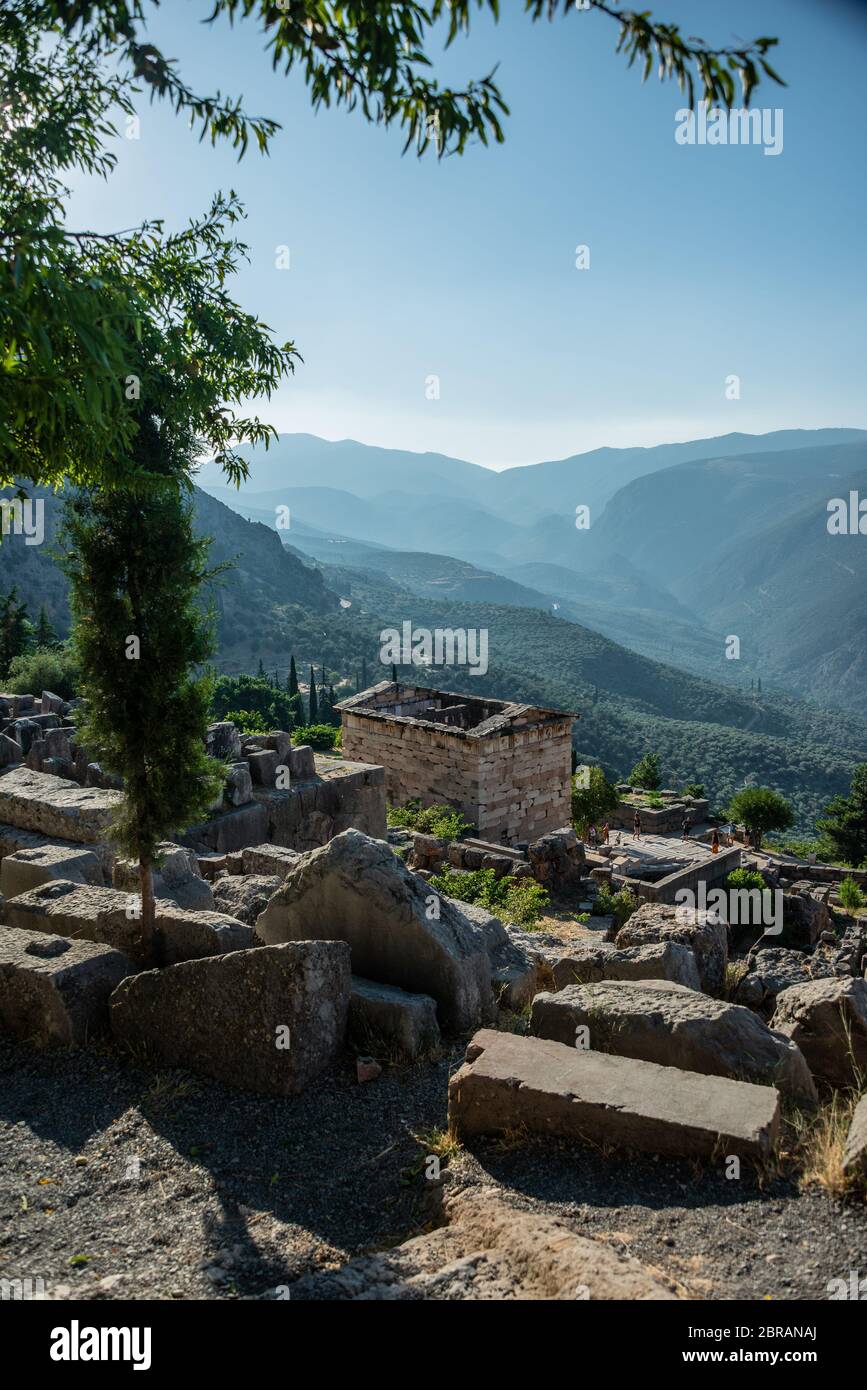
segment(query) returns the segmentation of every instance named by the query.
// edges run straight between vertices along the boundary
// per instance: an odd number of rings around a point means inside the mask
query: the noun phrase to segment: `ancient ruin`
[[[383,682],[340,703],[345,756],[384,766],[389,800],[398,806],[418,797],[424,805],[445,801],[457,807],[483,839],[513,845],[533,840],[569,824],[573,714],[526,705],[468,696],[399,683]]]

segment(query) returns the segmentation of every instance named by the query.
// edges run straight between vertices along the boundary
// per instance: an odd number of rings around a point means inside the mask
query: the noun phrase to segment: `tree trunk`
[[[148,861],[140,861],[139,870],[141,897],[141,931],[143,948],[147,957],[152,961],[155,949],[155,907],[152,864]]]

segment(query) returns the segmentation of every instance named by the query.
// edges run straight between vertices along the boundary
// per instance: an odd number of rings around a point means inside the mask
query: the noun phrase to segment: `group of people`
[[[607,821],[602,825],[601,834],[594,823],[589,826],[587,838],[590,846],[595,849],[600,843],[605,845],[609,844],[610,828]],[[684,814],[681,826],[681,837],[683,841],[689,841],[692,828],[692,819],[688,812]],[[642,827],[640,814],[637,809],[634,814],[633,827],[633,835],[635,839],[641,839]],[[712,834],[710,848],[713,855],[719,854],[720,849],[720,841],[718,830],[714,828]]]

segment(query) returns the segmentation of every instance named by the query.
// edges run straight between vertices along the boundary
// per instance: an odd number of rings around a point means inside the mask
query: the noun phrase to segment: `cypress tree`
[[[391,679],[393,683],[397,684],[397,674],[396,667],[394,663],[392,663],[391,672]]]
[[[263,661],[260,656],[257,673],[257,677],[262,678],[266,678],[266,674],[264,666]]]
[[[362,657],[361,680],[361,684],[360,689],[367,689],[368,683],[367,665],[366,658]]]
[[[294,654],[290,656],[290,665],[287,684],[287,689],[290,696],[294,696],[299,694],[299,688],[296,668]]]
[[[48,617],[44,604],[40,607],[40,610],[34,636],[36,648],[51,648],[57,644],[57,635]]]
[[[312,725],[318,722],[318,702],[314,670],[311,663],[310,670],[310,685],[308,707],[308,723]]]

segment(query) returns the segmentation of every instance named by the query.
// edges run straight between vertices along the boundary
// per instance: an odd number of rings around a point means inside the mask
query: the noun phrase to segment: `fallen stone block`
[[[101,886],[104,882],[101,862],[94,852],[73,844],[61,847],[46,844],[37,848],[25,848],[4,856],[0,864],[0,891],[5,899],[13,898],[44,883],[59,879],[77,883]]]
[[[570,943],[569,952],[553,965],[555,991],[576,983],[590,983],[605,980],[628,980],[651,979],[668,980],[696,990],[700,989],[700,981],[694,954],[690,947],[673,940],[668,940],[619,949],[612,943],[599,940]]]
[[[252,875],[279,875],[283,877],[296,865],[300,857],[299,852],[277,845],[266,843],[261,845],[245,848],[241,851],[243,872]]]
[[[138,899],[133,895],[108,888],[55,880],[18,895],[7,902],[5,908],[7,924],[23,930],[46,932],[72,940],[86,940],[109,946],[121,952],[137,965],[149,963],[142,941],[140,923],[136,914]]]
[[[17,827],[80,843],[91,843],[103,840],[111,824],[113,815],[123,800],[121,792],[93,787],[83,788],[74,782],[62,780],[24,768],[14,768],[0,777],[0,820]]]
[[[494,999],[499,1008],[518,1012],[528,1006],[541,985],[540,973],[541,959],[539,953],[528,949],[516,939],[498,918],[482,907],[457,900],[447,899],[481,934],[491,964],[491,982]]]
[[[449,1084],[449,1122],[460,1136],[501,1133],[525,1127],[527,1131],[598,1144],[616,1144],[643,1151],[686,1156],[742,1155],[760,1158],[768,1156],[779,1132],[780,1110],[779,1095],[775,1088],[664,1067],[647,1061],[567,1047],[558,1042],[483,1029],[474,1036],[467,1050],[467,1059]]]
[[[112,992],[133,967],[121,953],[106,946],[83,941],[72,942],[57,936],[0,926],[0,1030],[16,1038],[43,1046],[80,1045],[108,1028],[108,1002]]]
[[[81,843],[48,836],[42,833],[23,829],[15,826],[0,823],[0,859],[23,850],[39,850],[50,847],[67,852],[86,848],[87,852],[94,854],[101,866],[104,881],[110,882],[114,854],[110,846],[104,842],[82,846]]]
[[[157,847],[157,860],[153,872],[153,890],[156,898],[173,900],[179,906],[191,911],[212,911],[215,904],[211,887],[201,874],[195,853],[189,848],[169,842],[161,842]],[[113,866],[112,885],[116,889],[132,893],[140,892],[139,864],[135,861],[118,859]]]
[[[867,1175],[867,1093],[858,1101],[849,1129],[843,1155],[843,1170],[848,1174],[862,1173]]]
[[[473,1188],[445,1198],[441,1208],[447,1224],[382,1252],[355,1257],[339,1268],[306,1275],[289,1285],[291,1301],[504,1301],[577,1300],[668,1301],[676,1298],[660,1273],[604,1243],[576,1234],[563,1218],[525,1211],[510,1204],[497,1189]]]
[[[3,733],[0,737],[0,767],[6,767],[19,763],[22,758],[22,750],[20,744],[14,739]]]
[[[206,731],[206,749],[210,756],[221,761],[232,763],[238,761],[241,757],[242,746],[240,733],[233,723],[225,721],[211,724]]]
[[[248,758],[249,767],[253,785],[270,788],[274,788],[276,784],[277,770],[281,763],[281,759],[276,751],[268,749],[250,751]]]
[[[837,1087],[859,1086],[867,1070],[867,983],[862,979],[833,977],[793,986],[779,994],[771,1023],[772,1027],[796,1043],[804,1055],[815,1078]]]
[[[312,779],[316,774],[315,755],[313,748],[306,745],[290,748],[288,755],[288,763],[292,781]]]
[[[398,988],[352,976],[348,1029],[353,1045],[376,1051],[377,1047],[391,1048],[403,1057],[411,1059],[440,1044],[440,1035],[436,1013],[436,1001],[428,995],[412,994]]]
[[[719,996],[724,989],[728,951],[727,929],[725,923],[718,920],[715,913],[695,910],[659,903],[643,903],[628,919],[616,934],[614,943],[618,949],[647,945],[651,942],[671,941],[685,945],[693,951],[698,969],[701,988],[711,994]]]
[[[253,751],[270,750],[277,753],[279,762],[286,764],[291,746],[291,735],[285,731],[273,731],[266,734],[248,735],[242,735],[242,742],[243,756],[248,757]]]
[[[783,930],[778,939],[780,946],[804,950],[812,949],[822,933],[830,928],[831,921],[827,903],[813,896],[809,890],[811,885],[806,885],[802,891],[784,892],[782,896],[783,914]]]
[[[252,779],[249,764],[245,761],[237,761],[230,766],[223,793],[226,803],[232,806],[242,806],[252,801]]]
[[[303,854],[256,923],[257,935],[267,944],[290,940],[339,939],[350,943],[354,973],[414,992],[430,994],[437,1002],[440,1026],[462,1032],[492,1015],[491,966],[482,935],[449,900],[431,892],[424,882],[411,873],[384,842],[371,839],[357,831],[347,830],[321,847]]]
[[[345,1038],[350,988],[349,947],[338,941],[304,941],[188,961],[127,978],[115,991],[110,1002],[111,1027],[116,1040],[136,1051],[143,1049],[158,1065],[184,1068],[234,1087],[272,1095],[296,1094],[337,1059]]]
[[[713,998],[697,990],[663,980],[646,979],[639,981],[613,981],[569,986],[556,993],[539,993],[532,1003],[531,1028],[533,1034],[575,1047],[577,1028],[584,1028],[591,1049],[643,1060],[704,1075],[728,1077],[774,1087],[800,1105],[814,1108],[819,1098],[804,1056],[791,1040],[771,1031],[752,1010]]]
[[[61,714],[64,709],[65,703],[62,698],[51,692],[42,690],[40,705],[41,713],[46,714],[50,713]]]
[[[155,947],[156,963],[165,965],[253,948],[257,944],[252,926],[237,919],[222,909],[195,911],[179,908],[172,901],[158,900],[155,909]]]
[[[243,874],[239,875],[227,875],[214,881],[213,896],[216,907],[242,922],[254,926],[258,917],[264,910],[284,879],[278,875],[264,875]]]

